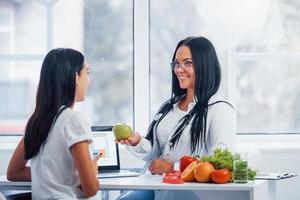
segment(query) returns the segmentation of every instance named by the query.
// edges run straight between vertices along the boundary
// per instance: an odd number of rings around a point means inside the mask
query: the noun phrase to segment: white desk
[[[163,190],[186,191],[192,191],[198,193],[204,192],[213,194],[214,195],[222,195],[220,199],[227,199],[226,196],[227,194],[228,198],[233,198],[236,192],[238,198],[233,199],[246,200],[272,200],[276,199],[276,181],[257,180],[250,182],[246,184],[236,184],[232,183],[224,184],[214,184],[210,183],[206,184],[193,182],[194,183],[174,184],[168,184],[162,183],[162,176],[146,174],[139,177],[115,178],[106,178],[100,180],[100,190],[132,190],[130,189],[139,190]],[[0,191],[9,190],[31,190],[31,182],[13,182],[7,181],[6,176],[0,176]],[[224,192],[227,193],[224,196]]]

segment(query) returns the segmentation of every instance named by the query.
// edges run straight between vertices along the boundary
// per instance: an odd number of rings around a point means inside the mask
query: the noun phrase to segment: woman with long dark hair
[[[93,161],[90,154],[92,137],[89,126],[78,112],[74,111],[73,107],[76,102],[83,101],[89,84],[88,67],[83,55],[78,51],[72,49],[58,48],[50,51],[46,56],[42,65],[36,99],[36,106],[34,111],[26,125],[25,134],[16,149],[9,164],[7,175],[8,180],[17,181],[32,181],[32,199],[80,199],[95,195],[99,188],[99,183],[96,177],[97,169],[97,161],[101,155],[98,155]],[[30,162],[30,167],[26,166],[28,159]]]
[[[164,103],[157,113],[148,130],[146,137],[143,137],[136,133],[126,140],[119,141],[120,143],[125,144],[132,153],[150,163],[149,169],[152,174],[160,174],[173,171],[181,157],[185,155],[196,155],[200,156],[213,154],[212,153],[215,148],[219,148],[232,150],[235,144],[236,126],[236,118],[235,111],[232,105],[217,94],[221,80],[221,71],[219,62],[214,48],[211,42],[207,39],[203,37],[188,37],[179,42],[175,50],[171,64],[172,76],[172,94],[169,100]],[[171,196],[171,193],[156,191],[155,194],[151,191],[130,191],[118,199],[139,199],[138,196],[147,199],[164,199],[164,195],[168,195],[167,199],[179,198],[180,194]],[[190,199],[185,192],[185,199]]]

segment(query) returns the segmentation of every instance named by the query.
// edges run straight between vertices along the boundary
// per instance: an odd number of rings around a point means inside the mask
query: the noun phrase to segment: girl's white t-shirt
[[[30,160],[31,167],[32,187],[32,199],[86,199],[87,197],[79,187],[80,185],[79,176],[71,154],[70,147],[75,144],[82,141],[88,141],[90,144],[92,140],[92,135],[90,130],[90,126],[86,123],[79,113],[67,107],[58,117],[50,132],[44,145],[42,145],[38,154]],[[90,152],[92,152],[91,146],[89,144]]]

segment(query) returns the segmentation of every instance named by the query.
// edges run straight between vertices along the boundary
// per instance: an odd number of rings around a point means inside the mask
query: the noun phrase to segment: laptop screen
[[[119,170],[120,168],[119,153],[118,145],[119,144],[115,143],[115,139],[114,135],[112,131],[112,126],[92,126],[91,129],[92,129],[93,139],[93,146],[94,150],[93,154],[96,155],[99,151],[103,153],[101,158],[98,162],[98,168],[100,171],[103,170]]]

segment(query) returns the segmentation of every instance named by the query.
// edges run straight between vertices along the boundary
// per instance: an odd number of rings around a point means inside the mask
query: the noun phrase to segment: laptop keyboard
[[[122,168],[122,170],[125,170],[139,173],[142,172],[142,168]]]
[[[140,168],[123,168],[120,170],[106,170],[102,171],[104,173],[121,173],[125,171],[123,170],[127,171],[130,171],[139,173],[143,170]],[[101,170],[100,172],[101,174]]]
[[[103,170],[105,171],[100,171],[101,174],[101,172],[106,173],[120,173],[120,170]]]

